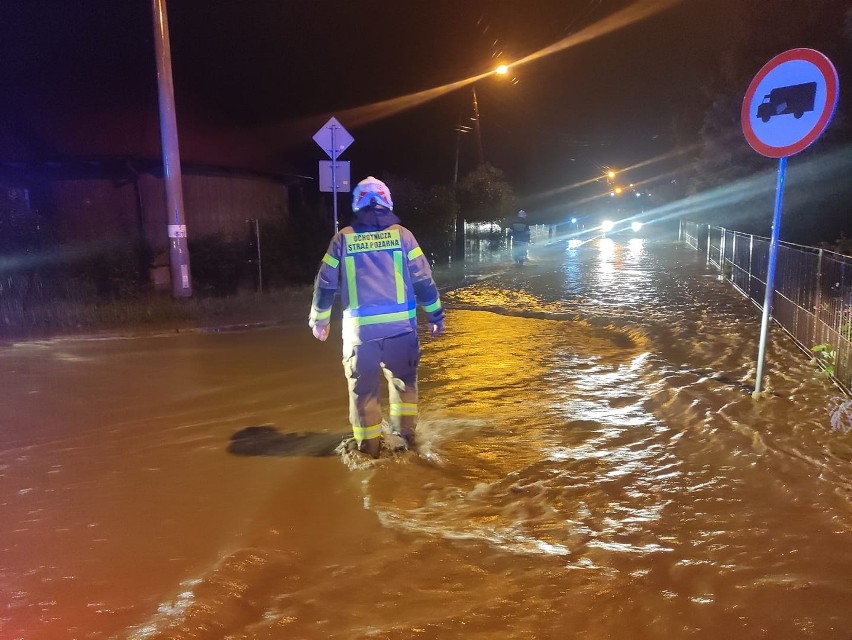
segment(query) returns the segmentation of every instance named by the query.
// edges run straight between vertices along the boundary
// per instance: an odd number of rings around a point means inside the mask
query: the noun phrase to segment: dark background
[[[807,197],[792,198],[782,235],[800,243],[832,240],[845,230],[849,214],[849,80],[852,21],[847,0],[698,0],[634,2],[607,0],[429,0],[361,0],[353,2],[322,0],[167,0],[182,160],[189,162],[316,176],[318,160],[326,158],[310,137],[333,114],[356,138],[342,158],[351,161],[353,178],[390,173],[433,185],[451,182],[457,150],[461,175],[478,164],[473,133],[459,137],[454,128],[473,114],[470,83],[403,111],[374,113],[361,107],[471,78],[577,34],[588,33],[623,9],[650,6],[654,15],[512,69],[508,77],[485,76],[476,82],[485,160],[504,171],[520,202],[543,220],[556,220],[601,187],[600,181],[574,190],[566,187],[598,178],[606,167],[623,168],[641,165],[623,176],[625,182],[641,182],[669,200],[716,188],[758,171],[770,176],[778,162],[760,157],[747,146],[739,128],[739,105],[750,80],[767,60],[786,49],[812,46],[830,57],[840,73],[841,100],[835,120],[818,143],[789,161],[792,180],[798,168],[824,157],[819,182],[806,181]],[[152,10],[149,0],[29,0],[4,3],[0,11],[0,87],[0,160],[24,161],[75,156],[122,155],[157,158],[160,152]],[[710,221],[767,233],[772,197],[762,211],[701,211]]]

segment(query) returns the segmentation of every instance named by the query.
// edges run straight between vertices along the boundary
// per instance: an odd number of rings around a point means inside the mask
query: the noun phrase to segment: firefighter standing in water
[[[512,241],[513,247],[512,252],[514,262],[518,265],[522,265],[527,258],[527,251],[530,240],[530,231],[528,223],[526,221],[527,213],[523,210],[519,210],[516,218],[511,225],[509,229],[509,233],[512,237]]]
[[[327,340],[333,300],[340,281],[343,312],[343,364],[349,390],[350,421],[359,451],[378,458],[382,434],[382,414],[379,399],[381,373],[388,381],[391,428],[409,447],[413,446],[417,417],[417,369],[420,353],[416,329],[417,324],[416,307],[419,303],[427,315],[431,335],[437,338],[443,331],[444,313],[429,263],[411,232],[400,224],[395,214],[390,192],[384,183],[371,176],[357,184],[353,192],[353,222],[335,234],[323,259],[316,277],[309,324],[315,337],[321,341]]]

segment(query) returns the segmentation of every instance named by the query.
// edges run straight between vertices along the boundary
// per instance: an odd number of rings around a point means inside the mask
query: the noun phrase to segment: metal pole
[[[480,116],[478,107],[478,103],[475,86],[472,86],[473,103],[474,113],[474,122],[477,138],[479,161],[480,166],[484,164],[484,155],[481,132],[480,121]]]
[[[753,249],[754,236],[750,234],[749,247],[749,258],[748,281],[748,297],[751,298],[751,289],[752,271]]]
[[[734,276],[734,269],[738,267],[737,256],[737,235],[736,233],[732,236],[731,259],[731,275],[730,279],[732,283],[736,284],[736,280]]]
[[[754,395],[760,394],[762,385],[763,369],[766,344],[774,290],[774,278],[780,229],[783,188],[786,170],[787,156],[779,158],[778,176],[776,190],[775,206],[770,245],[766,284],[761,329]]]
[[[256,238],[257,262],[258,268],[258,291],[262,293],[263,289],[262,278],[261,249],[260,241],[259,224],[259,219],[255,218],[254,222]]]
[[[812,340],[814,345],[821,343],[820,321],[822,301],[822,284],[823,254],[824,250],[820,247],[818,254],[818,259],[815,290],[816,292],[813,312],[814,314],[814,323],[813,336]]]
[[[163,172],[168,220],[167,230],[170,243],[170,270],[173,296],[177,298],[191,297],[192,293],[190,267],[181,183],[181,168],[175,112],[174,91],[172,74],[166,0],[152,0],[157,70],[160,125],[163,162]]]
[[[706,246],[706,264],[711,264],[711,256],[710,258],[711,251],[710,246],[711,248],[711,225],[709,224],[707,225]]]
[[[455,153],[455,158],[453,178],[453,184],[456,184],[458,181],[459,157],[460,144],[461,132],[461,125],[460,123],[457,129],[457,137]]]
[[[338,222],[338,206],[337,189],[336,172],[337,150],[335,139],[335,134],[336,126],[331,126],[331,153],[332,163],[331,167],[332,173],[332,188],[333,200],[334,222],[334,232],[337,233],[339,229]]]

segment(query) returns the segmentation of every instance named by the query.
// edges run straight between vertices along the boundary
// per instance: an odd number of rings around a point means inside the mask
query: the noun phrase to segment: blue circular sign
[[[821,53],[811,49],[792,49],[776,56],[761,69],[750,84],[743,101],[741,113],[743,132],[751,147],[764,156],[776,158],[785,157],[800,152],[816,140],[828,125],[834,113],[838,99],[838,78],[836,70],[829,59]]]

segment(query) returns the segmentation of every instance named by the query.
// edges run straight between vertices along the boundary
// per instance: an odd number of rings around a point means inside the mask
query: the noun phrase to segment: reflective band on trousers
[[[353,435],[357,441],[372,439],[381,436],[381,423],[370,427],[353,427]]]
[[[413,416],[417,415],[417,403],[395,403],[390,405],[390,412],[392,416]]]

